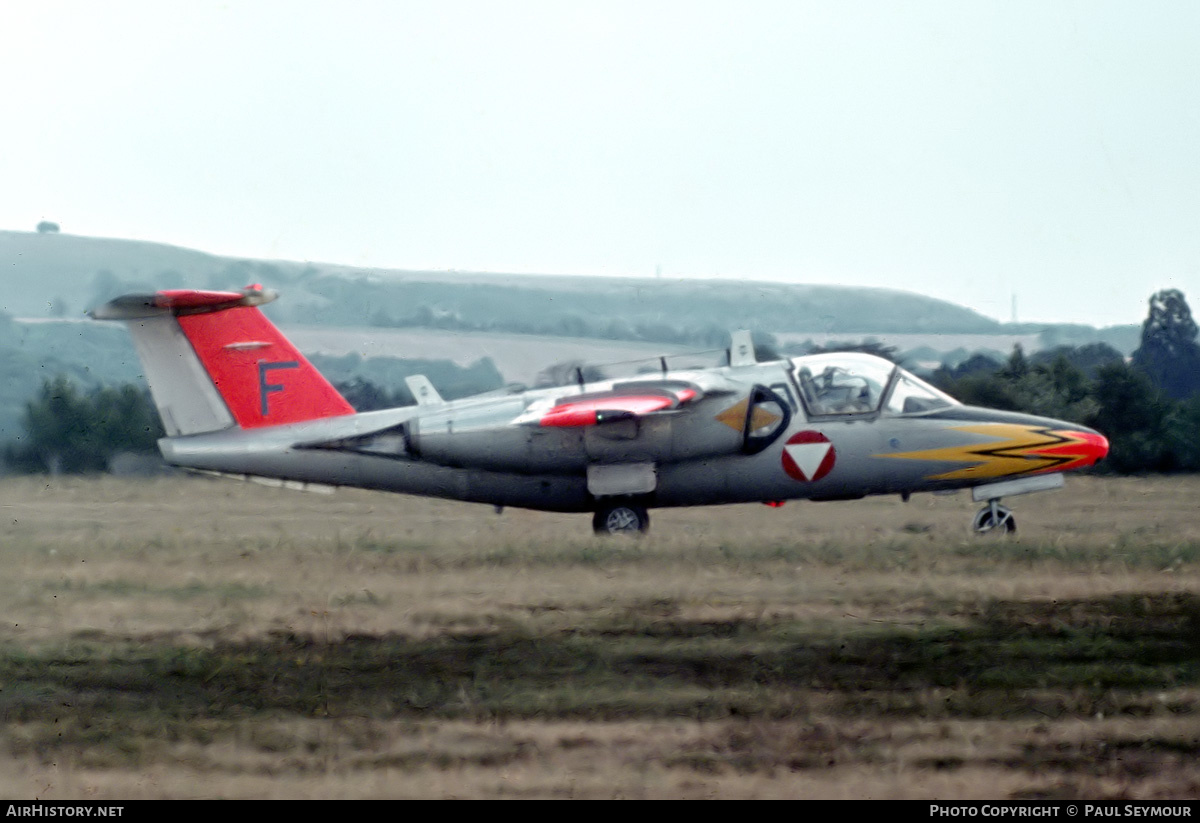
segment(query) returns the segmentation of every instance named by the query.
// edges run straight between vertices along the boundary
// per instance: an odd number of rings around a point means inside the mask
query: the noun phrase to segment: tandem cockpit
[[[891,362],[873,355],[853,352],[840,352],[791,358],[794,375],[809,417],[835,417],[885,415],[889,416],[914,415],[960,405],[956,400]]]

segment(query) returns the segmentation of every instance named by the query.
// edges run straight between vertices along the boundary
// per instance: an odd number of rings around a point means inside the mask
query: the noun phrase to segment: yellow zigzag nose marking
[[[956,431],[961,431],[993,438],[994,442],[976,443],[918,451],[873,455],[879,457],[919,460],[970,463],[974,465],[931,476],[926,479],[944,479],[949,480],[990,478],[1033,473],[1060,465],[1065,462],[1062,456],[1038,455],[1035,450],[1077,442],[1065,432],[1053,432],[1041,427],[1026,425],[992,423],[947,428]]]

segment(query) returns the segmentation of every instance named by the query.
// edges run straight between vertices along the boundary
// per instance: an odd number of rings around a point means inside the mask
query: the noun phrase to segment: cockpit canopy
[[[843,352],[796,357],[791,360],[804,404],[810,417],[876,414],[897,415],[917,414],[960,404],[954,399],[887,360],[863,353]]]

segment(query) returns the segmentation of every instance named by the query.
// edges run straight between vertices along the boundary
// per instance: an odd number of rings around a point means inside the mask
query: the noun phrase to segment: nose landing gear
[[[994,532],[1011,534],[1016,532],[1016,521],[1011,510],[1000,504],[998,499],[991,499],[987,505],[977,512],[973,521],[972,527],[975,532],[982,535]]]
[[[976,502],[986,502],[985,506],[975,514],[972,526],[973,530],[980,535],[994,533],[1013,534],[1016,530],[1016,523],[1011,510],[1000,504],[1001,497],[1057,489],[1062,487],[1064,482],[1061,474],[1036,475],[973,487],[972,496]]]

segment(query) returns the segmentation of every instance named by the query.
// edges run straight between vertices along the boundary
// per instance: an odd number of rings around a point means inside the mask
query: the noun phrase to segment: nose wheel
[[[649,518],[647,510],[641,506],[630,503],[609,503],[597,508],[593,518],[593,528],[596,535],[609,536],[619,535],[628,536],[639,536],[649,530]]]
[[[990,533],[1009,534],[1016,532],[1016,523],[1012,511],[999,503],[997,499],[993,499],[976,514],[972,526],[974,532],[981,535]]]

